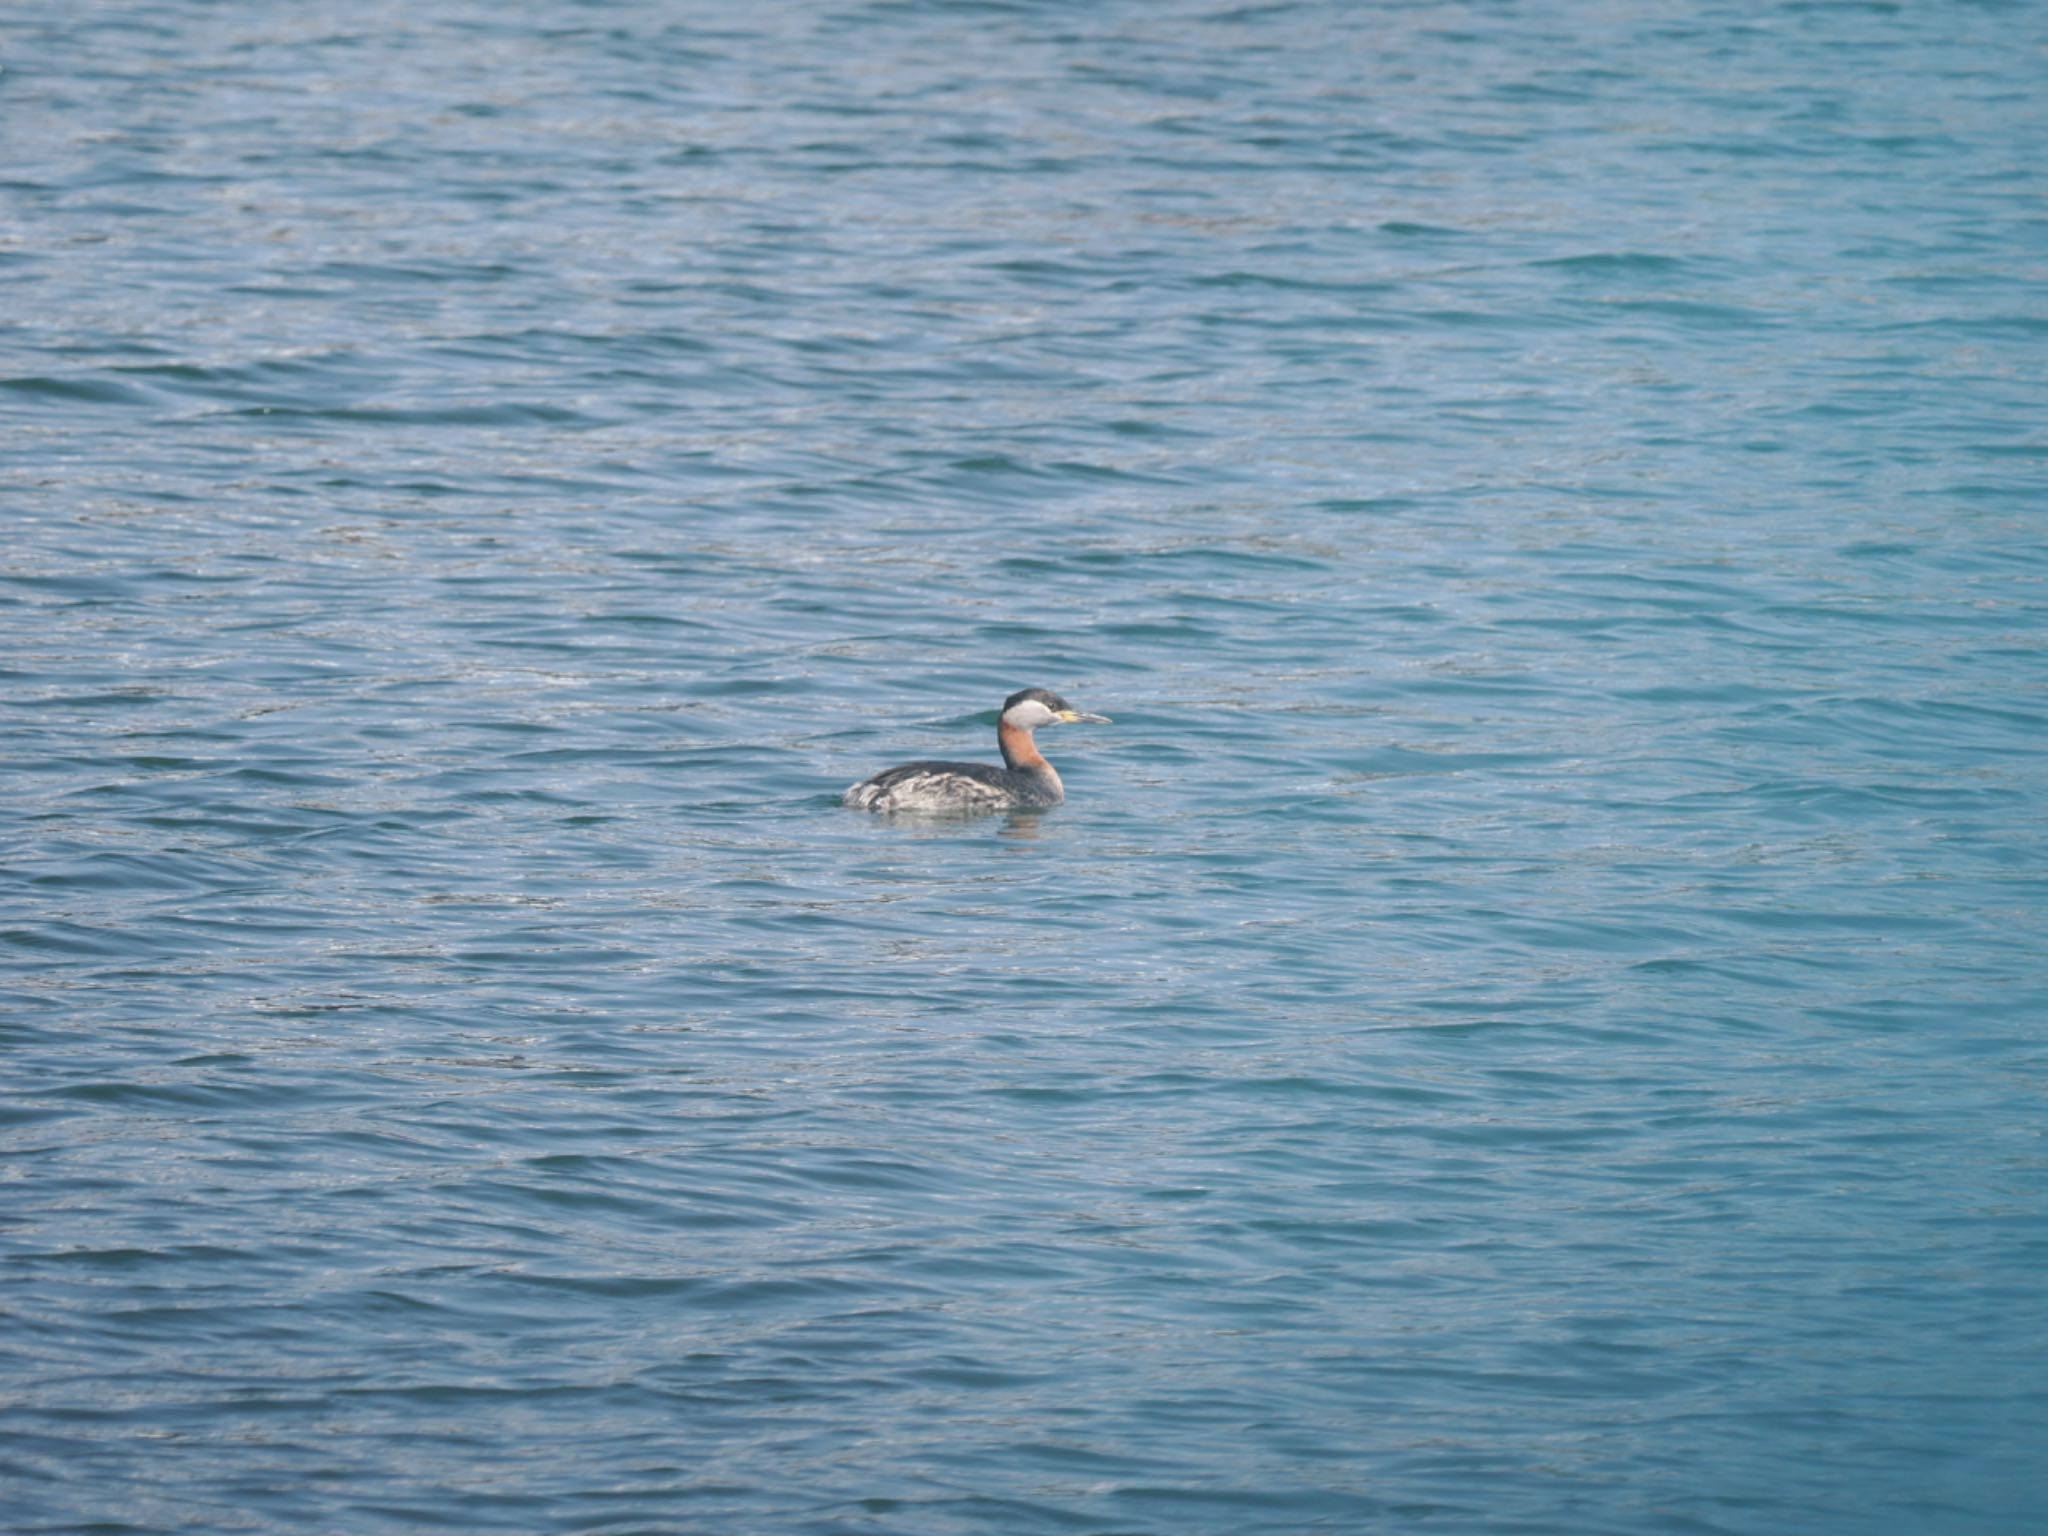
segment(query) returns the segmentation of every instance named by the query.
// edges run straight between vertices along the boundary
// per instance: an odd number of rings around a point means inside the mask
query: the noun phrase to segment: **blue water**
[[[884,3],[792,5],[139,1],[16,8],[0,39],[0,1523],[12,1532],[1235,1536],[1245,1533],[2027,1533],[2048,1529],[2048,209],[2048,7],[2025,3]],[[843,811],[845,784],[909,757],[993,758],[995,705],[1038,684],[1116,722],[1044,733],[1070,802],[1050,815],[919,824]]]

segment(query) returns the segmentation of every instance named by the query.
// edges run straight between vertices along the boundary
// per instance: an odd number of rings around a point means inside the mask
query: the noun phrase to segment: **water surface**
[[[2032,5],[1045,4],[257,6],[148,0],[17,16],[0,76],[0,1063],[1,1496],[21,1532],[1524,1533],[2033,1533],[2048,1519],[2043,700],[2047,14]],[[1036,684],[1117,722],[1046,734],[1071,800],[1047,816],[917,823],[842,811],[842,786],[896,760],[992,756],[995,704]]]

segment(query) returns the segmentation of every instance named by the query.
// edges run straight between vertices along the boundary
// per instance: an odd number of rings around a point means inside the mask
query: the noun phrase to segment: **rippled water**
[[[17,12],[0,76],[0,692],[5,715],[0,1499],[20,1532],[1158,1533],[2035,1532],[2048,1523],[2044,640],[2048,11],[2030,4],[652,4],[160,3]],[[906,757],[992,757],[996,702],[1036,683],[1116,722],[1045,734],[1071,800],[1047,816],[917,824],[840,810],[845,783]]]

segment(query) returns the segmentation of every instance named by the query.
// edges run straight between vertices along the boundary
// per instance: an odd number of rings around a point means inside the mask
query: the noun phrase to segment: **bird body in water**
[[[1037,749],[1033,733],[1042,726],[1060,723],[1109,723],[1107,717],[1078,711],[1056,694],[1041,688],[1026,688],[1005,699],[997,729],[1004,766],[944,761],[919,761],[891,768],[849,788],[842,797],[845,806],[879,812],[914,811],[950,813],[1049,808],[1065,800],[1060,775]]]

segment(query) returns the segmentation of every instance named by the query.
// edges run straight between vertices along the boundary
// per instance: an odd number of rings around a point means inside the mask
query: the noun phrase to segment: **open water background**
[[[905,1533],[2034,1533],[2048,1527],[2048,951],[2044,951],[2048,7],[2024,3],[617,3],[87,3],[9,8],[0,78],[0,1145],[0,1497],[12,1532]],[[1037,683],[1117,722],[1046,735],[1071,801],[1043,818],[905,824],[839,810],[844,784],[905,757],[991,757],[995,702]]]

